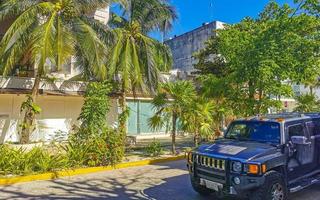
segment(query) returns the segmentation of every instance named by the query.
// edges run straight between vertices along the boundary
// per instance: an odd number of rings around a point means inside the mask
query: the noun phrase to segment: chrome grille
[[[195,161],[198,165],[214,169],[222,170],[225,171],[225,164],[226,166],[225,160],[213,158],[205,156],[199,155],[195,155]]]

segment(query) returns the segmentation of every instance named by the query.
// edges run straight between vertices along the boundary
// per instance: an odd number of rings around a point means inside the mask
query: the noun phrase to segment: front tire
[[[254,191],[253,192],[249,197],[250,200],[288,200],[288,194],[287,190],[286,185],[281,174],[275,171],[270,171],[265,174],[265,182],[261,187]]]

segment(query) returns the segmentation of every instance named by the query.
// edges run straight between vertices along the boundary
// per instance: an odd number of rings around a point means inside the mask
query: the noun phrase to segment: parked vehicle
[[[289,193],[294,193],[320,181],[320,114],[316,113],[309,113],[303,114],[289,113],[291,114],[268,115],[268,116],[237,120],[230,124],[223,138],[217,140],[212,144],[205,144],[192,151],[188,155],[188,167],[190,174],[193,189],[202,195],[211,195],[219,197],[231,196],[246,197],[252,200],[286,200]]]

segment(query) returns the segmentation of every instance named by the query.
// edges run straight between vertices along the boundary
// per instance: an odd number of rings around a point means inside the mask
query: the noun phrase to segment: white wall
[[[36,131],[32,134],[31,139],[33,141],[46,141],[52,139],[56,131],[68,132],[74,124],[78,124],[77,119],[80,113],[83,102],[83,97],[77,96],[78,97],[66,96],[38,96],[36,103],[42,108],[42,112],[36,117]],[[25,99],[25,95],[5,94],[0,94],[0,140],[15,142],[19,141],[19,135],[17,134],[19,130],[19,124],[23,118],[23,114],[20,113],[20,108],[21,104]],[[111,100],[111,108],[107,120],[110,125],[113,125],[117,120],[117,105],[116,100]]]

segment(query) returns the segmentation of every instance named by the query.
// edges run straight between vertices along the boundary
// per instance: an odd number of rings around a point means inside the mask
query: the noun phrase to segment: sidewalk
[[[150,159],[150,156],[146,156],[145,149],[152,141],[153,143],[154,139],[155,138],[150,138],[146,139],[139,139],[136,141],[136,145],[129,148],[127,148],[126,154],[123,162],[128,162],[144,160]],[[192,136],[178,136],[176,139],[176,148],[178,155],[185,155],[185,153],[189,151],[194,146]],[[155,139],[156,141],[160,142],[163,149],[163,153],[162,155],[157,157],[162,158],[172,157],[171,148],[171,138],[169,135],[168,137],[156,138]]]

